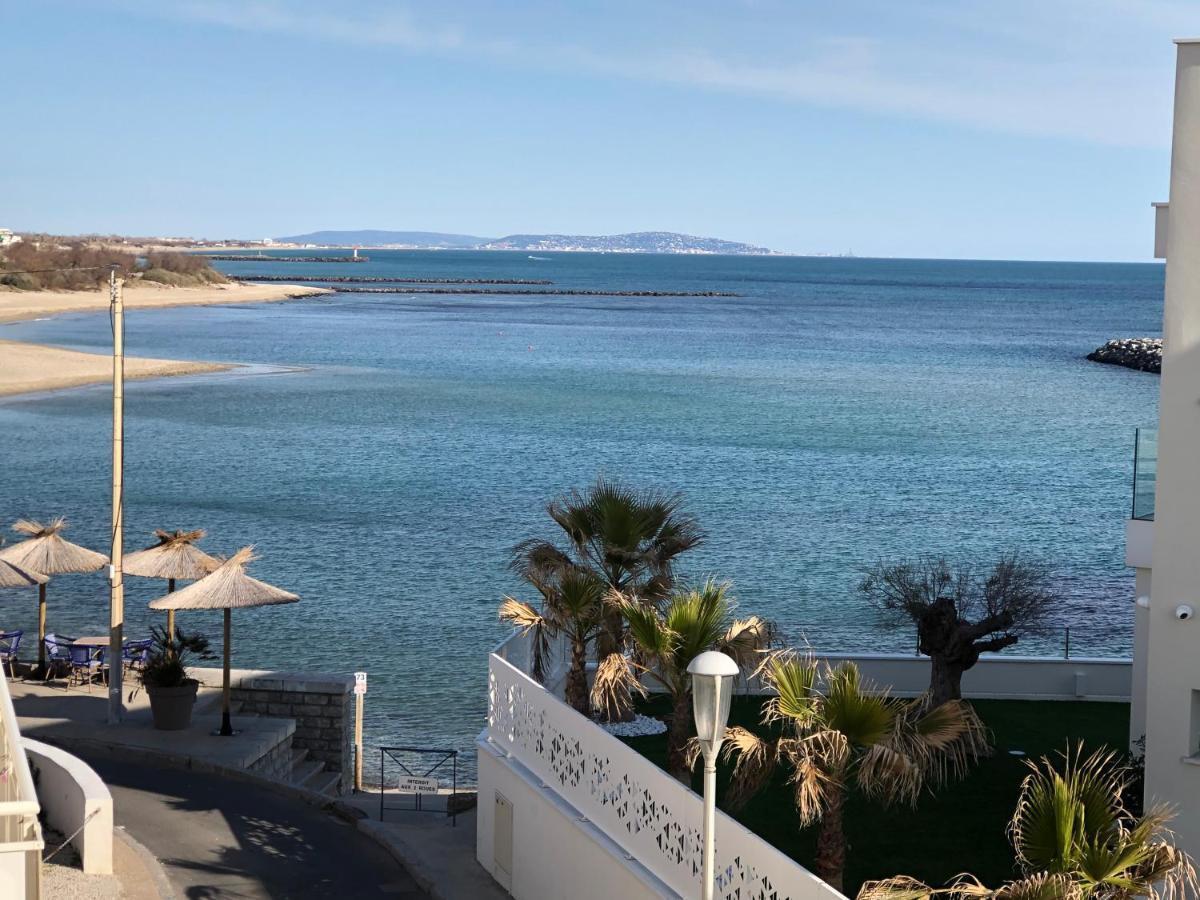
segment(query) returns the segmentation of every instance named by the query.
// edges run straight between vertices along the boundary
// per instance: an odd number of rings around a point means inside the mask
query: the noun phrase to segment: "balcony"
[[[1147,428],[1140,428],[1136,430],[1135,446],[1132,509],[1131,519],[1142,521],[1153,521],[1155,517],[1155,496],[1157,461],[1157,429]]]

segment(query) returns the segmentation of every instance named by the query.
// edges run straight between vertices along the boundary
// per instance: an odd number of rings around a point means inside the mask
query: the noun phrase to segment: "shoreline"
[[[110,381],[112,376],[111,356],[0,337],[0,398],[100,384]],[[200,288],[128,287],[123,298],[127,309],[134,310],[247,303],[279,302],[300,297],[331,293],[325,289],[288,284],[253,285],[233,284]],[[0,325],[71,313],[103,312],[109,308],[108,291],[90,291],[0,292]],[[225,372],[238,368],[241,364],[135,357],[125,358],[125,377],[130,380]]]

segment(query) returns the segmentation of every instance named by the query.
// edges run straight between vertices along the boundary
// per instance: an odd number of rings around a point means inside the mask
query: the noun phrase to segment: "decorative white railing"
[[[6,675],[0,672],[0,852],[4,852],[7,844],[42,841],[38,819],[40,808],[27,758],[21,745],[17,720],[10,694]]]
[[[701,868],[703,808],[701,798],[651,762],[570,707],[521,670],[528,662],[528,643],[516,635],[494,651],[489,660],[489,740],[539,778],[647,870],[680,896],[698,895]],[[843,896],[724,813],[718,812],[716,834],[716,895],[727,900],[839,900]]]

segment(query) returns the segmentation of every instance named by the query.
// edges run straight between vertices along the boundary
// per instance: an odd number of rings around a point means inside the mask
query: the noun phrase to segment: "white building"
[[[1167,802],[1178,811],[1174,826],[1179,846],[1200,859],[1200,619],[1200,468],[1197,464],[1200,436],[1200,259],[1193,250],[1200,237],[1200,40],[1178,41],[1169,204],[1156,204],[1156,255],[1165,257],[1164,349],[1160,391],[1160,417],[1156,451],[1144,437],[1139,443],[1139,463],[1153,453],[1157,472],[1140,463],[1140,492],[1127,532],[1127,562],[1136,567],[1138,601],[1131,738],[1146,734],[1146,803]],[[1153,508],[1148,509],[1150,479],[1155,480]]]
[[[6,228],[0,228],[0,247],[1,247],[20,242],[22,240],[21,236]]]

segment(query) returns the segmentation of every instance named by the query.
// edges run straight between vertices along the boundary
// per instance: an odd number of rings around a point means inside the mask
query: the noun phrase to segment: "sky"
[[[591,234],[663,229],[745,241],[787,252],[950,258],[1144,260],[1152,250],[1152,201],[1167,199],[1175,39],[1200,33],[1200,0],[655,0],[446,0],[442,2],[261,0],[0,0],[0,49],[5,127],[0,158],[0,227],[31,231],[259,239],[314,230],[375,228],[459,232],[489,237],[532,232]]]

